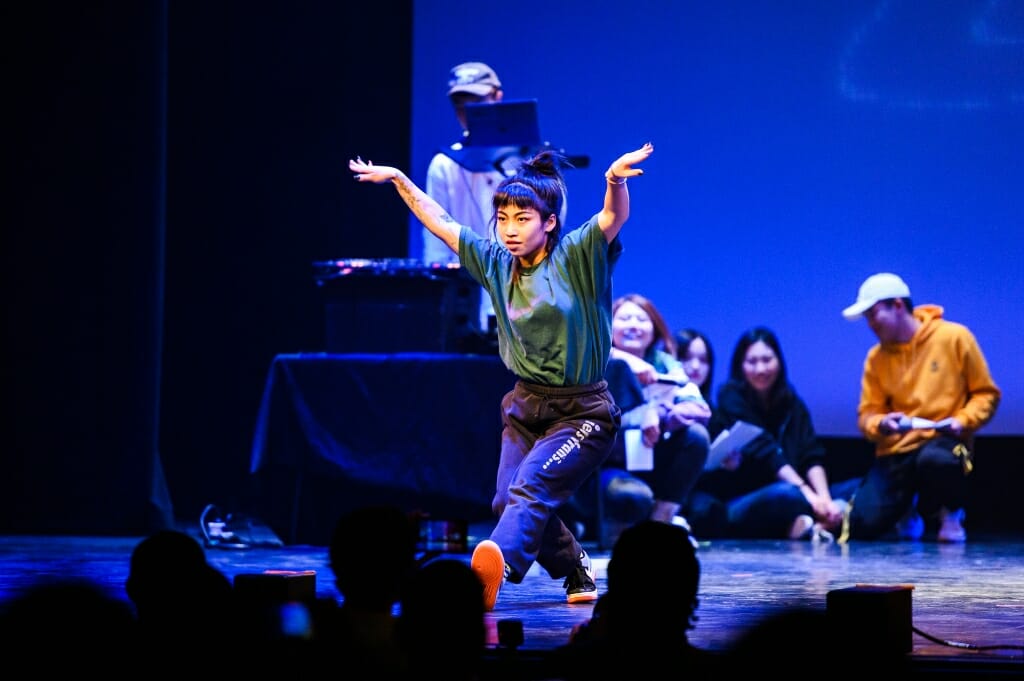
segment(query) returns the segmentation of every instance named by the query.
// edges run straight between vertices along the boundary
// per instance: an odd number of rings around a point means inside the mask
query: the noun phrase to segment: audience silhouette
[[[408,580],[416,566],[418,528],[412,517],[396,506],[386,505],[366,505],[346,512],[336,521],[328,549],[329,562],[342,602],[338,608],[317,614],[316,635],[321,647],[333,657],[343,656],[350,668],[362,669],[375,678],[399,678],[405,674],[406,667],[403,653],[397,642],[397,608]]]
[[[130,604],[106,592],[98,583],[84,579],[54,579],[38,581],[4,602],[0,614],[0,638],[3,642],[5,667],[26,675],[46,677],[56,672],[90,676],[99,673],[106,677],[120,678],[137,671],[136,643],[138,632],[137,623]]]
[[[443,678],[453,681],[478,679],[487,642],[487,634],[482,583],[474,570],[465,562],[452,558],[437,558],[425,564],[411,575],[402,599],[397,631],[399,644],[406,656],[410,675],[422,678]]]
[[[607,570],[607,590],[595,606],[592,618],[574,630],[568,643],[555,649],[549,659],[553,678],[567,680],[601,678],[611,669],[621,669],[623,664],[628,665],[630,678],[656,678],[671,670],[673,674],[690,679],[710,678],[716,656],[691,644],[687,633],[696,625],[700,574],[700,564],[688,531],[681,526],[646,519],[623,530],[613,547]],[[652,592],[651,577],[667,569],[671,570],[670,587]]]
[[[180,664],[187,669],[200,662],[216,665],[223,661],[222,657],[212,653],[219,649],[232,648],[231,643],[252,632],[251,626],[243,633],[231,582],[223,573],[208,563],[204,549],[197,539],[182,531],[168,529],[156,532],[141,540],[134,548],[130,558],[129,572],[125,582],[125,591],[134,608],[140,631],[142,649],[149,654],[163,653],[169,664]]]

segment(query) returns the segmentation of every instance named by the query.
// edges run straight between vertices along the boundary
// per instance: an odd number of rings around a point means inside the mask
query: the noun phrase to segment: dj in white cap
[[[931,304],[913,306],[909,286],[896,274],[885,272],[870,276],[861,284],[856,301],[841,312],[848,321],[864,318],[880,342],[869,349],[865,358],[857,425],[866,438],[875,443],[875,461],[853,498],[842,539],[882,539],[895,528],[899,538],[920,540],[927,521],[936,525],[939,542],[965,542],[964,509],[968,496],[967,479],[972,469],[973,434],[993,418],[1002,394],[990,375],[987,362],[972,332],[963,325],[942,319],[943,307]]]
[[[470,170],[461,166],[448,154],[438,150],[429,163],[424,188],[426,193],[441,205],[457,223],[468,226],[480,236],[491,237],[491,222],[494,210],[491,202],[496,186],[507,177],[496,168],[480,171]],[[451,145],[452,150],[460,149],[467,130],[465,108],[467,104],[490,104],[502,101],[504,96],[502,82],[493,68],[484,62],[472,61],[453,66],[448,75],[447,94],[462,130],[463,137]],[[423,262],[427,265],[449,266],[459,264],[458,256],[423,227]],[[495,314],[489,296],[481,295],[479,325],[481,332],[487,332]],[[563,202],[561,218],[565,223],[567,202]]]
[[[439,150],[432,158],[429,164],[424,188],[427,194],[440,204],[456,222],[468,226],[480,235],[487,236],[492,210],[491,202],[495,187],[504,179],[504,175],[496,169],[475,172],[462,167],[448,155]],[[495,71],[484,62],[467,62],[451,68],[447,82],[447,94],[464,134],[466,130],[465,105],[469,103],[491,103],[501,101],[503,97],[502,84]],[[453,265],[459,262],[457,255],[423,227],[423,262],[428,265]],[[489,298],[482,294],[479,323],[481,331],[486,331],[489,318],[495,315]],[[462,145],[460,140],[454,145]]]

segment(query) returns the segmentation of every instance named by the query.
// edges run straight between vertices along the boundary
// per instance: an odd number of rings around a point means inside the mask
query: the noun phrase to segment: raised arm
[[[364,162],[360,157],[349,161],[349,169],[355,173],[355,179],[360,182],[369,182],[380,184],[389,181],[393,183],[401,197],[413,213],[429,231],[443,241],[453,252],[458,253],[461,226],[433,199],[411,181],[406,175],[396,168],[387,166],[376,166],[370,161]]]
[[[629,196],[626,184],[628,178],[643,175],[643,170],[631,166],[647,159],[654,150],[652,143],[646,143],[639,149],[622,155],[610,165],[605,175],[607,184],[603,207],[598,216],[598,224],[609,244],[616,237],[629,216]]]

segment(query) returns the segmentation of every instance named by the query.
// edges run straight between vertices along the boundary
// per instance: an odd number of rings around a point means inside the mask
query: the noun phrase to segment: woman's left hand
[[[614,161],[610,166],[608,172],[619,178],[627,178],[642,175],[644,170],[632,167],[632,166],[645,160],[653,153],[654,149],[653,144],[647,142],[640,149],[624,154]]]
[[[830,499],[826,499],[818,494],[812,492],[812,497],[810,501],[815,518],[828,529],[832,529],[842,522],[843,516],[842,511],[835,501]]]

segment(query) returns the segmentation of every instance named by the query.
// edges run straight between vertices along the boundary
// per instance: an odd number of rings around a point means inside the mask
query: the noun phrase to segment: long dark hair
[[[677,359],[683,361],[686,354],[689,350],[690,345],[697,339],[703,340],[706,348],[709,367],[707,376],[704,382],[698,386],[706,401],[711,404],[715,358],[713,347],[707,335],[693,328],[683,328],[675,334],[676,354]]]
[[[748,349],[757,342],[763,342],[774,351],[779,363],[779,372],[774,383],[770,389],[767,398],[767,406],[770,408],[791,398],[791,389],[789,384],[787,367],[780,343],[775,333],[767,327],[761,326],[755,326],[743,333],[737,342],[732,355],[730,370],[730,379],[738,385],[742,386],[745,394],[753,395],[753,391],[746,379],[743,367]]]

